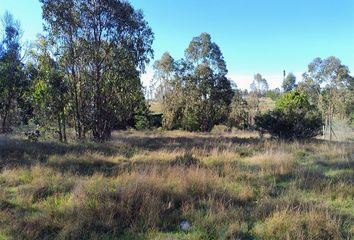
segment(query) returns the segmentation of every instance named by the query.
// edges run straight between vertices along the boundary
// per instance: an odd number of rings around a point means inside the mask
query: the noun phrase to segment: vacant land
[[[183,132],[130,132],[115,132],[112,141],[104,144],[84,143],[61,144],[56,142],[45,142],[31,143],[18,136],[1,137],[0,144],[0,239],[195,239],[351,239],[354,234],[354,142],[339,142],[331,143],[319,140],[291,143],[259,138],[256,134],[243,132],[222,134],[195,134]],[[191,226],[186,232],[180,226],[181,221],[188,221]]]

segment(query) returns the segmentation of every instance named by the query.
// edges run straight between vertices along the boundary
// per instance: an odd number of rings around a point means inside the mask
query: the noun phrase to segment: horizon
[[[146,19],[155,34],[154,49],[154,58],[146,69],[146,73],[141,76],[144,87],[148,86],[153,75],[152,63],[161,57],[164,52],[168,51],[176,59],[182,58],[187,47],[192,38],[203,32],[210,33],[213,41],[220,47],[229,70],[228,77],[235,82],[239,89],[248,89],[255,73],[260,73],[267,80],[271,88],[280,88],[283,78],[283,71],[294,73],[298,81],[302,81],[302,75],[307,69],[307,65],[316,57],[326,58],[330,56],[336,56],[348,67],[352,74],[354,70],[354,3],[350,0],[344,0],[339,3],[328,0],[322,1],[318,0],[289,2],[279,1],[241,1],[223,0],[216,5],[213,1],[206,3],[199,0],[191,2],[184,0],[172,3],[168,1],[158,0],[152,2],[144,0],[130,0],[134,8],[143,10]],[[2,0],[0,7],[0,14],[3,15],[7,11],[13,14],[14,18],[20,21],[23,32],[23,41],[34,41],[37,35],[43,32],[42,27],[41,5],[38,0],[21,0],[16,3],[12,0]]]

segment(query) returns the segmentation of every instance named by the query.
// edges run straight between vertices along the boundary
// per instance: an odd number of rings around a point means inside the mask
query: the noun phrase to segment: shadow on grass
[[[65,144],[54,142],[31,142],[24,140],[15,139],[7,138],[9,139],[2,140],[2,144],[0,146],[0,170],[4,167],[23,166],[30,166],[34,165],[38,163],[46,163],[50,155],[61,155],[70,154],[70,153],[79,155],[89,151],[90,152],[96,152],[103,155],[111,156],[122,152],[122,149],[108,144],[85,143]]]
[[[178,150],[182,149],[188,151],[194,148],[202,148],[208,150],[212,149],[216,147],[226,148],[228,143],[239,144],[252,145],[256,145],[262,142],[262,140],[258,138],[248,138],[226,137],[219,136],[209,137],[202,137],[198,136],[192,137],[179,137],[157,136],[152,137],[146,136],[118,136],[113,138],[116,141],[120,141],[125,142],[131,145],[151,151],[156,151],[160,149],[173,150]]]
[[[182,137],[158,136],[133,136],[120,134],[111,141],[103,144],[95,143],[82,143],[64,144],[57,142],[30,142],[25,140],[2,137],[0,139],[0,170],[5,167],[29,167],[41,163],[63,172],[72,172],[81,175],[91,175],[96,172],[108,175],[125,171],[130,171],[156,167],[161,169],[171,164],[167,161],[147,161],[135,162],[125,161],[117,163],[94,158],[90,160],[79,157],[85,153],[90,152],[105,156],[115,156],[119,155],[128,159],[132,157],[139,151],[156,151],[160,150],[175,151],[180,150],[186,152],[196,149],[200,149],[207,151],[217,148],[221,151],[232,148],[242,156],[249,156],[253,154],[253,151],[261,151],[264,146],[264,141],[259,138],[245,138],[218,136],[204,136]],[[329,168],[354,168],[354,162],[342,163],[338,163],[318,162]],[[54,155],[63,156],[67,154],[72,154],[78,156],[67,159],[48,162],[50,156]],[[245,166],[236,162],[234,168],[240,169],[246,171],[260,171],[255,167]],[[310,142],[319,144],[324,143],[324,140],[311,140]]]
[[[354,169],[354,161],[347,161],[333,162],[325,161],[319,160],[321,161],[317,161],[317,164],[321,166],[326,168],[335,170],[340,169]],[[352,157],[354,157],[353,155]]]
[[[115,138],[114,141],[103,144],[93,143],[84,143],[64,144],[57,142],[31,142],[26,140],[1,137],[0,154],[0,169],[5,167],[26,166],[31,166],[40,163],[47,163],[49,156],[54,155],[76,154],[77,156],[86,152],[94,152],[102,155],[109,156],[121,155],[127,158],[132,158],[139,150],[156,151],[161,149],[173,151],[180,150],[189,151],[195,148],[199,148],[209,150],[215,148],[216,144],[220,149],[227,148],[227,143],[254,144],[258,144],[260,139],[245,139],[218,137],[195,137],[191,138],[185,137],[158,137],[154,138],[142,136],[142,137],[129,136]],[[85,168],[92,169],[97,168],[102,169],[115,167],[111,164],[105,163],[99,162],[83,163],[77,162],[78,168]],[[72,163],[68,164],[63,168],[72,168]],[[116,143],[118,139],[119,144]]]
[[[132,162],[128,161],[124,161],[117,163],[110,162],[99,160],[86,161],[81,159],[70,159],[65,161],[49,162],[47,166],[48,166],[59,172],[64,173],[68,172],[69,173],[82,176],[90,176],[96,173],[101,174],[105,176],[111,176],[118,175],[122,173],[139,172],[146,172],[150,170],[155,170],[157,169],[161,171],[171,166],[171,163],[167,161],[136,161]]]

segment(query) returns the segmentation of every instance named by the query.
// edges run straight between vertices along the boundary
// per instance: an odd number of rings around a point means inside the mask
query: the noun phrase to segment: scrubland
[[[165,132],[153,131],[126,131],[114,133],[111,141],[101,144],[88,142],[63,144],[53,141],[30,142],[18,136],[1,136],[0,144],[0,239],[322,239],[352,239],[354,235],[354,141],[331,142],[317,139],[302,142],[281,142],[265,137],[260,139],[256,133],[242,132],[218,134],[190,133],[178,131]],[[187,221],[192,225],[188,231],[183,231],[180,226],[181,221]]]

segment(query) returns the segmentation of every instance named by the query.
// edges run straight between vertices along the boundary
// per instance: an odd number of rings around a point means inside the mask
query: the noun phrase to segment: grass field
[[[257,134],[245,132],[228,133],[224,135],[180,132],[142,132],[114,132],[112,141],[104,144],[86,143],[61,144],[56,142],[45,142],[31,143],[18,136],[0,136],[0,239],[319,239],[354,239],[354,142],[337,142],[331,143],[319,140],[289,143],[259,138]],[[192,225],[188,231],[182,231],[179,224],[186,220]]]

